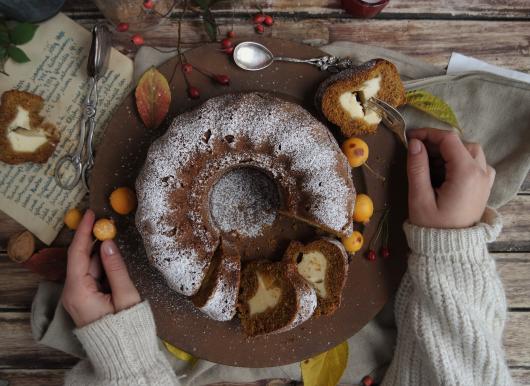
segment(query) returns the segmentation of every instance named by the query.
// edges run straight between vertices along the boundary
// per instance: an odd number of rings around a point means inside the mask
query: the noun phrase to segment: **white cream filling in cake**
[[[297,265],[298,272],[304,279],[312,284],[319,296],[323,298],[327,297],[327,292],[325,284],[325,280],[326,276],[328,263],[326,257],[319,251],[309,251],[311,252],[304,253],[301,260]]]
[[[253,297],[248,300],[249,311],[250,316],[266,311],[267,309],[275,307],[278,303],[281,296],[281,288],[275,286],[272,279],[265,277],[258,272],[257,273],[258,287],[256,292]]]
[[[7,138],[14,152],[35,152],[39,147],[48,142],[48,138],[44,130],[31,128],[30,122],[29,111],[17,105],[17,113],[13,121],[8,125],[7,132]]]
[[[360,85],[360,90],[349,91],[342,94],[339,98],[339,102],[342,108],[354,119],[362,119],[369,124],[379,124],[381,117],[373,110],[363,108],[363,103],[367,100],[377,95],[378,92],[381,86],[381,74],[376,77],[368,80]]]

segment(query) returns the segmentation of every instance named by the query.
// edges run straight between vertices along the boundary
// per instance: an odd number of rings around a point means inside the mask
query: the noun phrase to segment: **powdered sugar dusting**
[[[263,226],[272,225],[276,217],[279,204],[278,190],[274,182],[262,172],[254,168],[238,168],[228,172],[219,179],[212,189],[210,196],[210,209],[212,218],[221,231],[228,233],[235,232],[250,237],[254,237],[259,235]]]
[[[289,193],[294,208],[306,208],[308,220],[338,233],[347,233],[351,231],[352,202],[354,193],[347,161],[327,129],[300,106],[260,93],[230,94],[210,99],[197,109],[176,117],[166,133],[151,145],[143,168],[138,177],[136,187],[139,204],[136,216],[136,222],[148,255],[155,266],[163,273],[172,289],[189,296],[198,291],[219,240],[218,232],[240,224],[239,220],[232,218],[229,225],[219,221],[213,228],[209,216],[200,210],[204,204],[201,190],[214,175],[213,171],[221,171],[225,168],[243,164],[266,169],[274,179],[278,178]],[[206,159],[203,176],[195,168],[197,159]],[[174,192],[182,192],[182,201],[174,202]],[[254,234],[255,229],[248,229],[249,234]]]
[[[236,313],[237,300],[239,292],[239,280],[231,280],[235,275],[239,276],[239,272],[241,267],[239,260],[234,260],[227,258],[223,258],[221,270],[222,273],[219,277],[210,297],[204,306],[199,309],[214,320],[223,321],[227,321],[232,319]]]

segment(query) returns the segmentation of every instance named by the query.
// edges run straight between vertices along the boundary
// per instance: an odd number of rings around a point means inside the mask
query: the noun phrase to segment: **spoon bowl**
[[[237,44],[234,50],[233,59],[237,66],[245,70],[252,71],[257,71],[262,70],[270,66],[274,62],[274,57],[270,50],[260,43],[248,41]]]

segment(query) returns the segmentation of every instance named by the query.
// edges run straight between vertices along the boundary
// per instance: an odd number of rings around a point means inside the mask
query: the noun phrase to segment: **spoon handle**
[[[338,72],[356,66],[352,59],[347,57],[343,58],[332,56],[323,56],[323,57],[308,59],[300,59],[285,57],[274,57],[274,61],[281,61],[299,63],[305,63],[309,64],[314,65],[323,71]]]

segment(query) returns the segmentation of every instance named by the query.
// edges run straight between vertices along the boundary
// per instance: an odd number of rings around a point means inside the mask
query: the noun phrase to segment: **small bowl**
[[[342,6],[346,11],[348,13],[356,17],[363,18],[371,18],[375,16],[381,12],[383,8],[387,6],[390,0],[382,0],[374,3],[361,0],[342,0]]]

